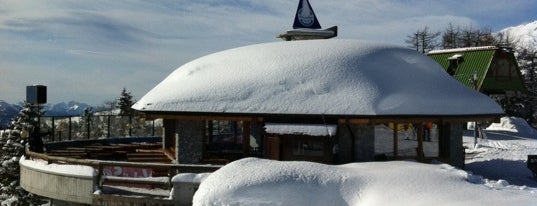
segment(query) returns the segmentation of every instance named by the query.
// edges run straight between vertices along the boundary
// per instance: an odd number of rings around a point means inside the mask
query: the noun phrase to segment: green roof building
[[[514,55],[512,49],[504,47],[492,46],[486,46],[484,47],[472,47],[430,51],[427,55],[437,62],[452,76],[460,82],[469,87],[474,88],[485,94],[494,96],[498,95],[510,97],[522,95],[527,93],[527,91],[516,60]]]

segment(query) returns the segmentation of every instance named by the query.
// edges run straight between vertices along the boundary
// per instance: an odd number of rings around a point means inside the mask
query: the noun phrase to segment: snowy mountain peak
[[[498,33],[508,34],[510,38],[514,38],[515,41],[518,41],[520,46],[525,47],[533,48],[537,48],[537,20],[532,22],[516,26],[509,27],[502,30]]]

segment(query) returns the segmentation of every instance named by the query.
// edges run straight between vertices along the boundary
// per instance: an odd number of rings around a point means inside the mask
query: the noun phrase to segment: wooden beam
[[[160,118],[169,119],[192,120],[217,120],[240,121],[254,121],[256,118],[258,122],[266,120],[273,122],[302,123],[321,120],[320,116],[325,117],[327,121],[332,122],[332,124],[342,124],[343,119],[351,124],[377,124],[395,122],[438,122],[442,121],[451,122],[467,122],[471,121],[490,122],[498,122],[500,118],[503,114],[486,114],[464,115],[414,115],[410,114],[396,115],[332,115],[310,114],[277,114],[255,113],[215,113],[207,112],[203,113],[185,112],[171,112],[156,111],[154,112],[149,111],[144,112],[146,119],[156,119]]]
[[[369,124],[371,123],[371,119],[349,119],[347,120],[349,124]]]
[[[146,118],[149,119],[158,119],[160,118],[165,119],[186,120],[197,121],[212,120],[233,121],[252,121],[260,118],[252,117],[246,117],[226,116],[206,116],[208,115],[202,116],[194,116],[184,115],[164,114],[147,114]]]
[[[481,122],[500,122],[500,116],[470,116],[460,117],[424,116],[414,116],[416,117],[408,116],[402,116],[400,117],[382,117],[360,118],[352,118],[338,119],[338,124],[343,124],[347,122],[350,124],[368,124],[372,125],[377,124],[385,124],[397,122],[401,123],[422,122],[432,122],[436,123],[441,122],[453,122],[451,123],[476,121]]]

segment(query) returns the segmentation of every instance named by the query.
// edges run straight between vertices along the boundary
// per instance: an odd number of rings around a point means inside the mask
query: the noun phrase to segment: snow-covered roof
[[[494,115],[503,113],[499,105],[486,96],[470,89],[461,84],[448,75],[438,64],[425,55],[404,47],[367,41],[331,39],[329,40],[316,40],[266,43],[241,47],[227,50],[202,57],[185,64],[177,69],[133,105],[134,109],[142,111],[165,112],[193,112],[226,114],[224,113],[243,114],[249,113],[262,114],[311,114],[344,115]]]
[[[464,52],[472,51],[489,50],[498,49],[498,47],[494,46],[481,46],[479,47],[469,47],[459,48],[447,49],[433,50],[428,52],[427,54],[436,54],[445,53]]]
[[[284,124],[270,123],[265,124],[266,133],[273,134],[289,134],[291,135],[296,134],[314,136],[334,136],[336,133],[337,125],[315,125],[307,124],[309,125],[297,124]]]

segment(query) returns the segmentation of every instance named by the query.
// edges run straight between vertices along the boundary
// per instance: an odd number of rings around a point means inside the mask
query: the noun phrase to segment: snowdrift
[[[402,161],[388,162],[355,163],[335,166],[306,162],[285,162],[251,158],[246,158],[229,164],[215,172],[202,182],[194,197],[194,205],[367,205],[466,205],[470,206],[482,205],[486,206],[497,205],[534,205],[537,200],[536,196],[527,191],[521,191],[515,187],[509,192],[504,182],[498,182],[499,185],[486,185],[482,178],[471,175],[464,171],[445,164],[433,165]],[[504,189],[491,189],[500,186]]]
[[[497,131],[506,131],[514,133],[518,133],[521,137],[522,136],[530,138],[537,139],[537,131],[531,126],[527,123],[527,121],[519,117],[502,117],[500,121],[500,123],[492,123],[488,128],[487,126],[486,130]]]

